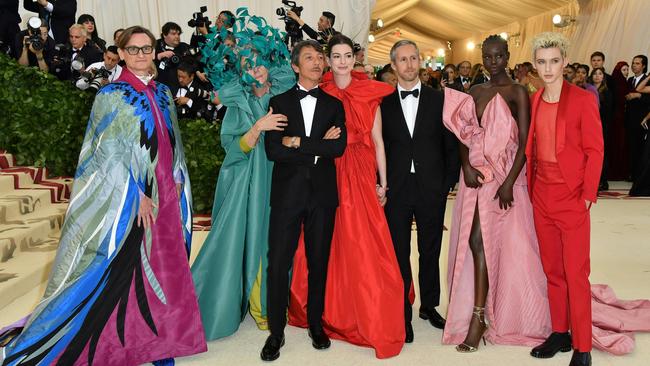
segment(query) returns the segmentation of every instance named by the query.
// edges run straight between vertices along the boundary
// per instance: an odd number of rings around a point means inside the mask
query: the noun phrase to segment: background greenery
[[[13,60],[0,53],[0,149],[6,150],[15,155],[18,165],[47,167],[51,176],[73,176],[75,170],[94,96],[91,92],[81,91],[69,83],[62,82],[52,75],[42,72],[36,68],[20,66]],[[194,208],[196,213],[209,213],[212,207],[213,198],[218,172],[225,154],[220,145],[218,126],[202,120],[179,120],[192,187]]]

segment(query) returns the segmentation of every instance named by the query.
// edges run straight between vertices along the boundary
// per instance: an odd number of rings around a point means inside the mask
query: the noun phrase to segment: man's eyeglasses
[[[141,50],[143,54],[151,54],[154,50],[155,49],[151,46],[147,45],[147,46],[140,47],[134,46],[128,46],[123,49],[130,55],[137,55]]]

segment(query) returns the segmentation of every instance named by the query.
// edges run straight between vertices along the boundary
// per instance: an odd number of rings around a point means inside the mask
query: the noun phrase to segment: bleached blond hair
[[[535,36],[532,40],[532,55],[533,61],[536,57],[536,51],[540,49],[553,48],[558,48],[560,51],[563,58],[566,58],[567,52],[569,45],[569,41],[563,34],[554,32],[544,32]]]

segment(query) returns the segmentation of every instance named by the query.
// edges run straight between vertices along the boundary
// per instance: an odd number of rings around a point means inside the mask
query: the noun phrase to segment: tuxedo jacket
[[[68,42],[69,29],[76,21],[75,17],[77,9],[77,0],[48,0],[53,6],[53,11],[50,15],[50,24],[52,33],[57,44],[66,43]],[[24,0],[23,2],[24,8],[28,11],[38,13],[40,18],[45,18],[45,16],[48,12],[36,2],[32,0]]]
[[[397,90],[383,99],[381,106],[383,136],[387,165],[387,178],[388,188],[387,195],[389,199],[408,202],[407,179],[411,171],[412,160],[415,167],[415,175],[422,195],[436,200],[445,195],[457,180],[459,163],[458,152],[458,142],[454,135],[445,128],[442,121],[443,93],[423,85],[420,92],[413,137],[410,135],[401,104],[401,100]]]
[[[626,101],[626,125],[635,129],[640,128],[640,123],[647,113],[650,106],[650,94],[641,94],[641,98]],[[634,84],[634,78],[632,75],[627,81],[629,87],[632,92],[636,92],[636,87]],[[639,81],[639,83],[645,79],[650,75],[646,73]]]
[[[265,145],[267,157],[274,162],[271,191],[271,207],[304,207],[311,203],[324,207],[338,207],[338,193],[334,158],[341,156],[345,150],[347,139],[345,124],[345,114],[342,103],[334,97],[320,90],[317,99],[310,136],[306,136],[302,111],[296,85],[284,93],[271,98],[270,105],[274,114],[283,114],[288,118],[288,124],[283,131],[267,131],[265,137]],[[300,146],[296,149],[284,146],[281,139],[285,136],[296,136],[301,138]],[[324,140],[323,137],[328,129],[333,126],[339,127],[341,131],[340,138],[332,140]],[[315,156],[319,157],[315,163]]]
[[[563,81],[556,120],[556,137],[555,146],[557,162],[563,178],[571,191],[580,191],[582,199],[596,203],[599,182],[602,168],[604,151],[602,129],[598,105],[592,93],[570,83]],[[529,193],[531,198],[535,181],[535,130],[537,123],[537,113],[541,100],[544,87],[531,96],[531,123],[526,147],[527,165],[527,180]]]

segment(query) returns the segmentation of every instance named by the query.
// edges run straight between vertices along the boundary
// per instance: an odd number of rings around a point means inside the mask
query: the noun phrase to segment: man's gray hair
[[[391,62],[395,62],[396,60],[396,53],[398,48],[403,46],[410,45],[414,46],[419,57],[419,51],[418,47],[416,43],[410,40],[404,39],[406,40],[401,40],[395,43],[392,47],[390,51],[390,58]]]

